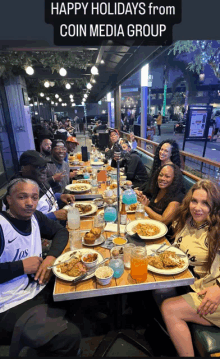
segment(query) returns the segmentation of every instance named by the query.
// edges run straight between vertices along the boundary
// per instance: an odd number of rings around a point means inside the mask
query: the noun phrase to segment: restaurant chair
[[[101,342],[92,357],[152,357],[152,354],[146,346],[146,341],[141,338],[139,334],[134,331],[129,329],[129,330],[112,331],[107,334]]]
[[[220,356],[220,328],[214,326],[212,327],[191,323],[190,325],[191,335],[192,333],[193,342],[195,349],[201,357],[213,357]]]

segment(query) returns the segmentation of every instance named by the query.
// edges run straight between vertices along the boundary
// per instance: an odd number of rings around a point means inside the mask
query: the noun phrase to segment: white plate
[[[88,184],[85,183],[81,185],[86,186],[86,189],[84,190],[77,190],[77,187],[81,184],[70,184],[65,187],[68,190],[75,193],[83,193],[89,191],[91,189],[91,185],[89,184]]]
[[[105,239],[102,233],[99,238],[97,238],[93,244],[89,244],[85,243],[84,238],[82,238],[82,244],[86,246],[92,247],[97,246],[101,244],[105,241]]]
[[[92,162],[91,161],[90,165],[95,166],[100,166],[104,165],[104,162],[102,161],[97,161],[95,162],[96,161]]]
[[[78,202],[78,201],[74,203],[73,206],[74,208],[75,204],[81,204],[88,205],[88,204],[92,206],[91,210],[83,214],[80,213],[80,217],[82,217],[90,215],[96,212],[97,212],[98,208],[94,203],[90,202]],[[71,205],[65,205],[67,206],[64,207],[62,208],[68,211],[71,207]]]
[[[148,269],[153,272],[158,274],[169,275],[173,275],[178,274],[182,272],[188,268],[189,262],[187,255],[184,257],[179,259],[184,261],[184,266],[180,268],[177,267],[172,269],[161,269],[148,265]],[[162,245],[160,244],[154,244],[152,245],[147,245],[146,247],[148,256],[154,252],[151,250],[156,250]],[[170,247],[168,250],[173,252],[181,254],[186,254],[178,248],[174,247]],[[166,250],[166,249],[168,246],[169,245],[165,246],[164,246],[162,250]]]
[[[157,239],[162,237],[167,233],[168,229],[166,225],[161,222],[155,220],[149,219],[141,219],[130,222],[127,226],[127,232],[131,235],[135,234],[134,233],[132,230],[136,225],[140,223],[143,224],[150,224],[159,227],[160,231],[159,233],[153,236],[139,236],[143,239],[148,240]]]
[[[103,256],[98,252],[92,249],[82,248],[84,249],[69,251],[67,252],[58,257],[54,263],[55,264],[56,264],[60,261],[64,261],[68,259],[71,255],[72,253],[76,251],[79,253],[79,252],[83,255],[87,254],[88,253],[94,253],[98,254],[98,260],[97,264],[101,262],[103,260]],[[53,267],[53,273],[59,278],[68,281],[73,281],[73,280],[78,277],[72,277],[60,272],[59,272],[57,267]],[[95,274],[96,273],[92,273],[82,280],[86,280],[93,277]]]

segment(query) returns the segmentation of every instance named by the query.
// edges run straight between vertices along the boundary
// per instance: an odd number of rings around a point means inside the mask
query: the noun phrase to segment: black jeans
[[[157,125],[158,127],[158,134],[160,137],[161,133],[161,125]]]
[[[54,280],[52,280],[36,297],[8,310],[7,312],[0,313],[0,322],[1,342],[8,342],[11,338],[15,324],[20,317],[28,310],[37,305],[43,304],[47,303],[50,307],[66,309],[66,302],[54,303],[52,295],[53,290]],[[36,349],[40,356],[48,356],[52,357],[59,356],[76,356],[78,351],[81,339],[81,335],[79,329],[72,323],[68,321],[67,327],[65,330],[56,335],[48,342],[44,345]]]

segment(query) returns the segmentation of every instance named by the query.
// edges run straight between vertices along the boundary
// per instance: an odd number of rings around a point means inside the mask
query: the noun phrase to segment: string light
[[[44,85],[47,89],[50,85],[49,81],[45,81],[44,84]]]
[[[71,86],[68,82],[65,86],[67,90],[68,88],[68,90],[71,89]]]
[[[66,69],[62,67],[61,69],[60,67],[59,74],[62,76],[66,76],[67,74],[67,73]]]
[[[58,94],[57,94],[55,94],[55,98],[57,98],[58,100],[59,96]]]
[[[44,93],[41,92],[40,95],[42,97],[44,97]]]
[[[91,83],[87,83],[86,87],[87,85],[87,89],[91,89],[92,87]]]
[[[60,102],[62,102],[62,99],[60,98],[57,100]]]
[[[32,66],[27,66],[25,69],[26,73],[29,75],[33,75],[34,74],[34,70]]]
[[[46,97],[46,100],[49,101],[50,99],[50,97]]]
[[[91,74],[94,75],[98,75],[99,74],[98,69],[96,66],[93,66],[91,69]]]

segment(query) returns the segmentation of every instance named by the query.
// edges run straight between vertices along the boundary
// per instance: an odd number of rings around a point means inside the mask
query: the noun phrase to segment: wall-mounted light
[[[33,75],[34,74],[34,70],[32,66],[29,66],[25,67],[25,70],[28,75]]]
[[[71,89],[71,86],[68,82],[65,86],[67,90],[68,88],[68,90]]]
[[[87,89],[91,89],[92,87],[91,83],[87,83],[86,87],[87,85]]]
[[[49,88],[50,84],[49,81],[45,81],[44,83],[44,87]]]
[[[99,74],[98,69],[96,66],[93,66],[91,69],[91,74],[94,75],[98,75]]]
[[[59,96],[58,94],[57,94],[55,94],[55,98],[57,98],[58,100]]]
[[[66,76],[67,74],[67,72],[65,68],[61,67],[59,71],[59,74],[62,76]]]

